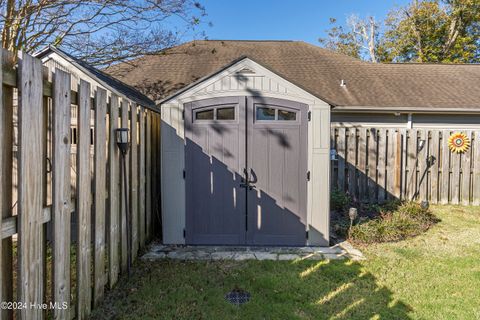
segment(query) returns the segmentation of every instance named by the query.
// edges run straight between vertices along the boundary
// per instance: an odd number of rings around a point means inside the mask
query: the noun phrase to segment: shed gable
[[[266,96],[287,99],[292,99],[312,105],[327,105],[327,103],[264,67],[249,58],[244,58],[215,74],[198,80],[194,83],[178,93],[162,101],[161,104],[180,102],[185,102],[218,96],[229,95]]]

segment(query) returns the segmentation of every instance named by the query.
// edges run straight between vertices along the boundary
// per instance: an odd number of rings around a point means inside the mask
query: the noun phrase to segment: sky
[[[325,30],[329,28],[329,18],[333,17],[343,24],[348,16],[353,13],[363,17],[372,15],[378,20],[382,20],[390,9],[407,4],[409,0],[285,0],[199,0],[205,7],[208,15],[204,21],[213,23],[210,28],[205,22],[198,31],[204,31],[208,39],[237,40],[300,40],[318,45],[318,38],[325,36]],[[190,34],[185,37],[185,41],[191,40],[195,35]],[[197,35],[197,39],[201,38]]]

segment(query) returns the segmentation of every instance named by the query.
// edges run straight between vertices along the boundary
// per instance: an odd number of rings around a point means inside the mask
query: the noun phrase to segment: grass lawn
[[[480,209],[472,207],[438,206],[432,210],[442,221],[423,235],[402,242],[371,245],[362,249],[368,260],[359,262],[343,261],[312,261],[180,262],[170,261],[148,262],[139,261],[130,281],[124,281],[113,291],[108,294],[102,306],[95,311],[93,319],[421,319],[480,319]],[[235,288],[245,289],[252,294],[251,301],[239,307],[231,305],[224,300],[224,294]]]

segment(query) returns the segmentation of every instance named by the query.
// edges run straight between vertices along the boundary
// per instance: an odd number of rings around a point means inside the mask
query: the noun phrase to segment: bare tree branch
[[[206,15],[205,8],[194,0],[9,0],[0,0],[0,24],[2,28],[2,46],[13,51],[24,50],[31,53],[48,44],[60,46],[74,55],[83,58],[96,65],[106,65],[116,62],[156,52],[179,41],[180,32],[175,30],[171,25],[177,26],[178,30],[192,30],[201,23]]]

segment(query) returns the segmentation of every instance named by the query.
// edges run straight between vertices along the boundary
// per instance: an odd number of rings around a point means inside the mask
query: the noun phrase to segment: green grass
[[[366,261],[357,262],[345,261],[312,261],[186,262],[165,261],[155,262],[138,262],[134,273],[129,281],[124,281],[113,291],[108,294],[102,306],[95,311],[93,319],[480,319],[480,208],[447,206],[433,208],[433,212],[442,220],[426,233],[405,241],[372,245],[361,248],[367,257]],[[237,287],[249,291],[252,295],[252,301],[239,307],[228,304],[224,299],[224,294]]]

